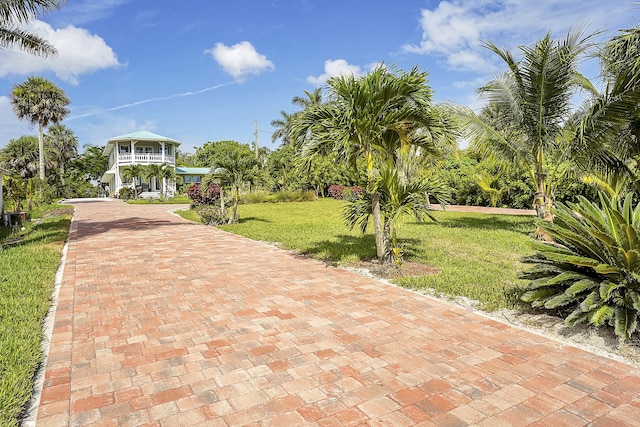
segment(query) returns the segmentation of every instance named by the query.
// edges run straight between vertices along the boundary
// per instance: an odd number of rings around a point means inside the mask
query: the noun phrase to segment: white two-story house
[[[108,157],[108,169],[102,177],[101,182],[108,185],[110,196],[116,196],[123,186],[131,186],[130,182],[123,182],[121,168],[130,165],[147,165],[154,164],[169,167],[176,171],[176,152],[180,142],[176,140],[146,131],[140,131],[120,136],[109,139],[104,149],[103,154]],[[174,196],[176,189],[175,180],[164,179],[164,183],[154,178],[146,179],[140,177],[135,184],[140,187],[149,196],[160,195],[161,191],[165,192],[167,196]]]

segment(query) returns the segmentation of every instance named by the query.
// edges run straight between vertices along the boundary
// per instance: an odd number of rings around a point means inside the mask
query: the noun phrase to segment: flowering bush
[[[213,205],[220,197],[221,189],[219,185],[214,183],[210,184],[205,194],[201,189],[201,185],[198,183],[190,185],[187,189],[187,195],[191,201],[191,204],[195,206]]]
[[[358,186],[349,187],[341,185],[334,185],[329,186],[327,190],[329,197],[339,200],[356,200],[362,197],[363,191],[362,187]]]
[[[334,185],[336,184],[329,186],[327,192],[329,196],[330,197],[338,200],[342,200],[343,199],[343,195],[345,188],[345,186],[341,185]]]

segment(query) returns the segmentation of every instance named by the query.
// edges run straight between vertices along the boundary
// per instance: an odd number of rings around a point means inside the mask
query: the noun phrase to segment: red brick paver
[[[258,243],[170,215],[166,205],[129,205],[119,202],[79,203],[72,227],[38,418],[38,426],[120,426],[345,425],[589,425],[632,425],[640,419],[640,370],[500,323],[440,301]]]

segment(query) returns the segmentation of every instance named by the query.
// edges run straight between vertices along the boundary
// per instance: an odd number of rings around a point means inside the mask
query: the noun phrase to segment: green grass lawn
[[[4,248],[0,254],[0,426],[17,426],[25,406],[31,397],[34,375],[43,358],[41,347],[43,336],[42,322],[50,306],[50,301],[55,279],[55,273],[59,264],[63,245],[68,233],[72,207],[56,205],[48,208],[40,209],[35,215],[45,215],[39,224],[31,223],[24,224],[26,230],[12,233],[11,238],[17,237],[24,239],[18,244]],[[4,242],[10,233],[7,229],[0,229],[0,242]]]
[[[518,260],[523,256],[533,252],[532,239],[528,236],[533,229],[533,218],[529,217],[450,212],[434,212],[439,222],[417,223],[409,220],[399,228],[399,243],[404,246],[404,260],[425,263],[437,269],[438,273],[426,276],[397,278],[393,281],[404,287],[420,289],[430,288],[441,294],[466,297],[479,301],[483,309],[514,308],[518,303],[519,287],[524,284],[516,275],[525,267]],[[220,226],[225,230],[257,240],[281,244],[284,248],[294,250],[335,264],[346,265],[375,258],[375,243],[371,228],[365,236],[355,229],[351,231],[345,227],[342,217],[343,202],[330,199],[321,199],[313,202],[270,204],[249,204],[239,206],[240,224]]]

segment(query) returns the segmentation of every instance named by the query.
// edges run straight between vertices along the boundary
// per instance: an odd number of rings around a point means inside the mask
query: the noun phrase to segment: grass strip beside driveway
[[[52,293],[55,283],[55,274],[60,262],[63,246],[68,234],[72,211],[72,207],[55,205],[35,213],[42,216],[39,221],[25,224],[25,230],[20,233],[22,241],[18,244],[7,247],[0,252],[0,426],[17,426],[33,391],[34,376],[43,358],[41,343],[43,336],[43,328],[42,323],[50,307]],[[0,242],[9,235],[5,228],[0,235]]]

